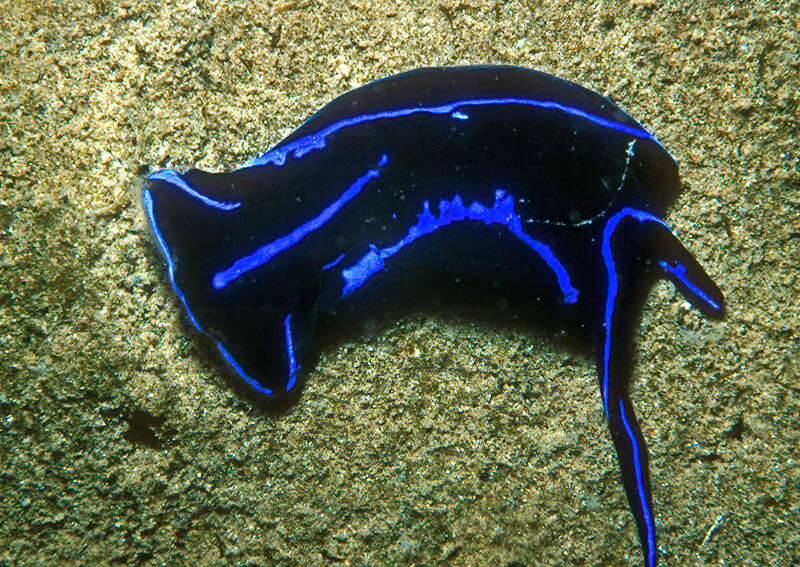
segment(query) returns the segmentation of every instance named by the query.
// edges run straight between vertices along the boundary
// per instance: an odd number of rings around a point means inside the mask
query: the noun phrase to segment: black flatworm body
[[[333,100],[267,153],[231,173],[163,170],[150,175],[142,195],[146,214],[169,269],[170,280],[196,327],[211,337],[236,374],[253,389],[267,396],[280,396],[297,388],[299,376],[309,369],[315,325],[333,315],[363,314],[385,302],[454,295],[463,287],[512,298],[512,309],[532,300],[594,333],[601,396],[647,565],[656,565],[657,553],[646,447],[628,396],[630,335],[643,292],[657,276],[671,280],[690,302],[709,317],[723,316],[723,295],[661,218],[679,190],[678,165],[657,139],[612,102],[594,92],[551,75],[515,67],[424,68],[370,83]]]

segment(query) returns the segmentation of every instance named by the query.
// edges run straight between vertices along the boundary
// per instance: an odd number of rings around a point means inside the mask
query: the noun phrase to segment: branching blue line
[[[254,252],[235,261],[230,267],[215,274],[212,279],[212,286],[218,290],[223,288],[233,281],[241,277],[245,274],[267,263],[276,255],[294,246],[311,233],[319,229],[333,218],[346,204],[359,195],[369,181],[380,176],[380,169],[371,169],[353,183],[342,195],[329,205],[318,215],[286,235],[264,245]],[[389,159],[385,155],[381,157],[380,163],[385,165]]]
[[[637,490],[647,532],[647,548],[648,566],[655,567],[655,562],[656,551],[655,544],[655,528],[647,501],[645,492],[643,471],[641,465],[641,456],[638,441],[628,420],[624,404],[624,400],[620,398],[619,403],[621,418],[625,428],[631,444],[633,454],[634,466],[637,484]]]
[[[451,115],[454,119],[468,119],[468,114],[459,110],[468,107],[514,104],[556,110],[585,119],[601,126],[642,138],[651,139],[660,144],[653,135],[642,129],[625,125],[590,113],[578,108],[551,101],[509,97],[499,97],[497,98],[487,98],[465,99],[433,106],[418,106],[360,115],[338,121],[323,128],[317,132],[303,137],[266,153],[246,164],[243,168],[272,164],[278,166],[282,166],[290,154],[295,158],[299,158],[312,151],[324,149],[329,136],[343,129],[363,123],[386,119],[398,118],[420,113],[440,115]]]
[[[291,314],[286,316],[284,323],[285,339],[288,362],[289,377],[286,386],[287,392],[292,390],[296,384],[299,368],[295,355],[291,324]]]
[[[659,260],[659,264],[663,269],[677,278],[695,295],[715,310],[720,310],[721,306],[709,297],[706,293],[687,278],[687,270],[685,266],[677,262],[672,266],[664,260]]]
[[[392,246],[380,249],[371,244],[370,251],[355,264],[343,270],[342,275],[345,282],[341,297],[346,297],[361,287],[373,276],[385,268],[385,261],[416,240],[452,223],[464,221],[478,221],[487,225],[498,224],[506,226],[509,231],[540,255],[554,273],[564,296],[564,303],[577,303],[579,292],[572,284],[568,273],[549,246],[532,238],[524,232],[521,220],[514,209],[514,198],[498,188],[495,192],[495,202],[490,209],[475,201],[469,207],[465,207],[459,194],[450,201],[443,200],[439,204],[439,213],[438,217],[431,213],[428,200],[423,203],[423,211],[418,217],[418,222],[410,227],[406,236]]]
[[[226,211],[235,210],[241,206],[241,202],[227,202],[214,200],[191,187],[176,171],[169,169],[165,169],[154,173],[148,176],[148,180],[155,180],[164,181],[177,187],[193,197],[198,199],[207,205],[216,208]]]

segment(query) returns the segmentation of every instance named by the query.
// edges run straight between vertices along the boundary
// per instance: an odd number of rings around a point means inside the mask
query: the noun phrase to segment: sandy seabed
[[[98,2],[0,2],[0,528],[0,564],[474,565],[639,565],[642,559],[602,415],[590,353],[570,351],[560,338],[426,313],[366,326],[357,337],[327,348],[298,401],[287,412],[268,412],[236,388],[204,340],[191,330],[170,290],[145,226],[135,187],[147,165],[229,169],[268,149],[334,95],[379,77],[424,65],[495,63],[523,65],[554,73],[609,95],[655,133],[679,159],[685,189],[667,219],[725,292],[730,314],[722,323],[705,321],[662,282],[649,295],[639,336],[634,398],[648,442],[663,565],[789,566],[800,563],[800,167],[798,159],[800,99],[800,3],[494,1],[196,3]]]

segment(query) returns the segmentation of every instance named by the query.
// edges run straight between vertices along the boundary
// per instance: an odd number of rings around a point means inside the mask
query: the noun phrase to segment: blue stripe
[[[220,342],[216,342],[217,347],[226,360],[234,370],[246,383],[259,392],[265,395],[270,396],[274,395],[273,391],[261,385],[259,382],[247,375],[234,358]]]
[[[205,332],[192,312],[189,308],[186,298],[177,285],[175,278],[175,271],[174,262],[155,218],[154,205],[152,195],[149,189],[143,189],[143,205],[153,231],[162,254],[168,265],[168,275],[170,283],[184,306],[192,324],[199,330],[205,334]]]
[[[241,206],[241,202],[227,202],[214,200],[191,187],[176,171],[169,169],[156,172],[148,176],[148,180],[164,181],[177,187],[189,195],[201,201],[206,205],[226,211],[235,210]]]
[[[345,258],[345,254],[343,253],[327,264],[325,264],[322,268],[323,271],[329,270],[338,265]]]
[[[601,392],[603,399],[605,414],[609,417],[609,399],[608,395],[610,375],[610,363],[612,336],[612,326],[618,291],[619,282],[611,242],[615,232],[621,223],[628,218],[633,218],[641,222],[655,222],[670,230],[664,221],[648,212],[627,207],[622,209],[610,218],[604,227],[601,252],[607,269],[608,284],[604,320],[605,338],[604,342],[603,363]]]
[[[380,176],[380,169],[371,169],[366,173],[358,178],[344,193],[315,217],[297,228],[288,234],[262,246],[254,252],[237,260],[229,267],[215,274],[212,279],[213,287],[218,290],[223,288],[233,281],[253,270],[268,263],[275,256],[296,245],[311,233],[319,229],[333,218],[346,204],[359,195],[369,181]],[[388,159],[384,154],[381,159],[380,164],[386,164]]]
[[[296,360],[294,348],[291,324],[291,313],[285,317],[284,323],[285,339],[288,362],[289,377],[286,386],[286,392],[291,391],[295,386],[299,369],[299,366]]]
[[[720,310],[721,306],[709,297],[705,292],[690,281],[687,277],[687,270],[685,266],[677,262],[672,266],[664,260],[659,260],[659,264],[663,269],[677,278],[695,295],[715,310]]]
[[[269,396],[274,395],[273,391],[262,386],[255,380],[249,377],[220,342],[203,328],[190,309],[186,299],[175,280],[175,265],[168,248],[164,240],[155,217],[153,199],[149,189],[143,189],[143,204],[152,229],[162,254],[168,265],[168,276],[172,287],[182,303],[192,323],[197,330],[211,338],[222,355],[233,369],[245,382],[258,391]]]
[[[270,164],[282,167],[290,153],[295,158],[299,158],[312,151],[324,149],[329,136],[348,127],[379,120],[399,118],[419,113],[439,115],[449,115],[456,119],[468,119],[468,114],[460,111],[465,107],[504,105],[513,104],[555,110],[579,117],[599,125],[640,138],[650,139],[661,145],[653,135],[642,129],[625,125],[599,116],[574,107],[552,101],[510,97],[464,99],[433,106],[417,106],[360,115],[338,121],[323,128],[316,133],[305,136],[278,148],[273,149],[250,162],[239,169]]]
[[[655,567],[655,562],[656,551],[655,544],[655,527],[649,507],[646,496],[643,471],[641,465],[641,451],[638,442],[627,417],[624,405],[624,400],[620,397],[619,404],[622,421],[626,430],[632,448],[635,473],[637,485],[637,489],[646,529],[647,549],[647,554],[648,566]]]

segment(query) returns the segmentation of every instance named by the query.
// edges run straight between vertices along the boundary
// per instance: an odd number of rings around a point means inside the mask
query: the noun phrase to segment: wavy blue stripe
[[[515,211],[513,196],[498,188],[495,192],[495,202],[489,209],[476,201],[468,207],[464,206],[462,199],[458,194],[450,201],[443,200],[439,204],[439,213],[438,217],[431,214],[429,201],[423,202],[423,211],[418,217],[418,222],[410,227],[406,236],[392,246],[380,249],[371,244],[370,250],[355,264],[341,271],[344,281],[342,297],[346,297],[361,287],[373,276],[384,269],[386,260],[392,257],[416,240],[452,223],[464,221],[478,221],[487,225],[498,224],[506,226],[509,231],[540,255],[554,273],[564,296],[564,303],[577,303],[579,292],[572,284],[568,273],[549,246],[529,236],[523,229],[521,219]]]

